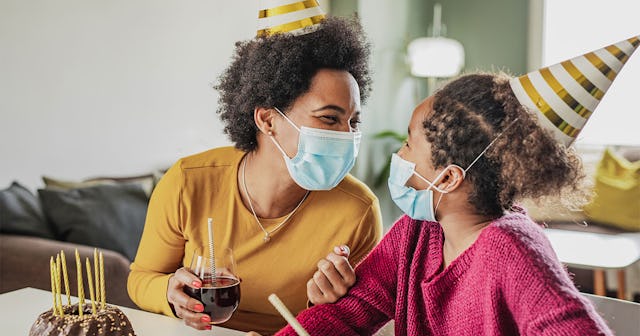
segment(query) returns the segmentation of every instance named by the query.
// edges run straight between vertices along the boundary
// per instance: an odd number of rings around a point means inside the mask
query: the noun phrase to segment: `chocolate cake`
[[[97,310],[96,314],[92,314],[91,304],[83,306],[83,316],[79,317],[78,304],[63,306],[64,316],[55,316],[51,309],[42,313],[30,329],[29,336],[100,336],[104,335],[123,336],[135,336],[131,323],[122,311],[116,307],[107,305],[101,310]]]

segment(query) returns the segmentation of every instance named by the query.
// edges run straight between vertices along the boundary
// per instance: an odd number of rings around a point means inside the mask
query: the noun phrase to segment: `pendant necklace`
[[[264,233],[263,242],[266,243],[271,240],[271,235],[283,227],[287,223],[291,216],[295,213],[305,200],[310,193],[308,190],[304,196],[295,208],[285,217],[283,221],[278,224],[275,228],[268,232],[261,223],[253,207],[251,197],[248,190],[246,183],[246,164],[248,160],[248,156],[246,156],[243,161],[242,172],[242,178],[243,188],[249,204],[250,209],[257,223],[260,228]]]

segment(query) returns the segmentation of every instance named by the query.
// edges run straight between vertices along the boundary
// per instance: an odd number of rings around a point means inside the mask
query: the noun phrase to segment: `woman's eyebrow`
[[[326,105],[317,109],[312,110],[312,112],[316,112],[324,110],[333,110],[338,112],[342,114],[344,114],[347,112],[342,107],[335,105],[333,105],[329,104],[331,105]]]

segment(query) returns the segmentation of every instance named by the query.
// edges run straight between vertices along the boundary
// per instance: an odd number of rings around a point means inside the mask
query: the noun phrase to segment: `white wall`
[[[545,3],[543,46],[543,65],[548,66],[618,42],[640,34],[640,22],[637,17],[640,10],[640,1],[618,0],[610,0],[605,3],[600,0],[575,0],[549,1]],[[576,145],[640,145],[640,137],[637,129],[640,124],[640,114],[637,107],[638,86],[640,85],[640,52],[636,51],[629,59],[614,81],[576,141]]]
[[[99,175],[134,175],[169,166],[179,157],[229,143],[216,113],[218,95],[211,87],[229,63],[235,41],[249,39],[255,35],[256,1],[100,0],[0,0],[0,190],[15,179],[33,189],[41,186],[40,175],[76,180]]]

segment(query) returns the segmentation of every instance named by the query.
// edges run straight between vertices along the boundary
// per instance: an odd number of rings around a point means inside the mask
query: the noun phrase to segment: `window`
[[[640,12],[640,0],[547,0],[544,4],[543,34],[542,43],[542,62],[545,67],[640,34],[640,22],[637,17]],[[602,100],[597,109],[578,137],[576,144],[618,145],[640,145],[640,51],[636,50],[614,81]]]

